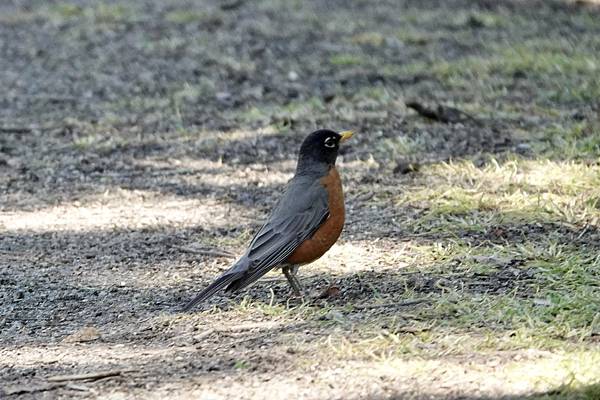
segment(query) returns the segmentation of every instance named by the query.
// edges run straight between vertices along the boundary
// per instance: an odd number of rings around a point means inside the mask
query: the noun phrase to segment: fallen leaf
[[[330,298],[334,298],[339,296],[341,292],[340,288],[339,287],[334,285],[327,288],[318,296],[319,299]]]

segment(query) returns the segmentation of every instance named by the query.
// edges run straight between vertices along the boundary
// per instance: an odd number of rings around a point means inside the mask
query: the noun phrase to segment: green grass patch
[[[218,13],[211,12],[200,10],[178,9],[168,12],[164,17],[165,21],[175,24],[188,24],[195,23],[213,25],[220,25],[223,21],[223,16]]]
[[[100,2],[95,2],[93,6],[81,6],[69,3],[57,3],[50,6],[47,12],[50,18],[60,21],[65,21],[83,19],[90,21],[96,24],[112,24],[136,19],[137,10],[130,5],[122,4],[116,4]]]
[[[544,132],[544,137],[545,143],[541,150],[551,157],[567,159],[592,159],[600,156],[600,122],[593,120],[579,121],[568,121],[563,124],[556,124],[548,128]]]
[[[329,59],[330,64],[337,66],[354,66],[363,64],[365,61],[364,57],[358,56],[360,55],[347,53],[345,54],[339,54],[331,56]]]

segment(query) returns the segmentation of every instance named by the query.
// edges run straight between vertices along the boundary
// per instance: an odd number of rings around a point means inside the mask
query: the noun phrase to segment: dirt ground
[[[527,1],[281,1],[63,1],[13,0],[0,3],[0,391],[6,399],[71,398],[108,399],[144,398],[237,399],[288,398],[317,399],[363,399],[598,398],[600,374],[591,367],[600,362],[599,229],[600,81],[600,10],[591,2]],[[338,159],[347,197],[347,223],[340,241],[325,257],[299,273],[310,294],[303,300],[292,297],[282,276],[276,271],[238,295],[217,296],[190,313],[179,312],[182,306],[241,253],[294,171],[296,151],[304,135],[319,127],[358,132]],[[428,120],[405,105],[412,99],[435,109],[437,103],[463,111],[450,123]],[[317,296],[330,286],[340,287],[338,296]]]

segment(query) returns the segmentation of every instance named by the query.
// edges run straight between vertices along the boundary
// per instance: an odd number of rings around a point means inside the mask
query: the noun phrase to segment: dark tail
[[[218,278],[198,295],[185,305],[182,311],[188,311],[195,306],[213,296],[217,292],[237,279],[238,279],[244,274],[238,271],[230,271],[232,270],[226,272]]]

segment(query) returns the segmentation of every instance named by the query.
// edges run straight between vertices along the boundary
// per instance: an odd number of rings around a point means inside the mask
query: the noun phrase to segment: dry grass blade
[[[121,370],[115,370],[96,372],[82,374],[64,375],[60,375],[48,377],[47,380],[49,382],[62,382],[84,380],[96,380],[115,376],[119,376],[125,373],[132,372],[136,372],[136,369],[125,369]]]
[[[5,1],[0,3],[0,65],[0,258],[0,398],[240,398],[258,400],[268,397],[341,398],[535,398],[545,390],[554,398],[600,399],[600,290],[600,229],[599,10],[580,0],[518,1],[384,2],[347,1],[339,8],[324,0],[306,2],[227,0],[220,2],[178,0],[100,1]],[[347,213],[341,240],[322,257],[298,272],[307,290],[304,298],[290,298],[285,278],[277,269],[245,291],[220,293],[195,313],[179,312],[192,286],[203,285],[223,272],[245,248],[279,198],[294,169],[302,136],[319,127],[356,130],[358,134],[341,149],[337,164],[342,175]]]

